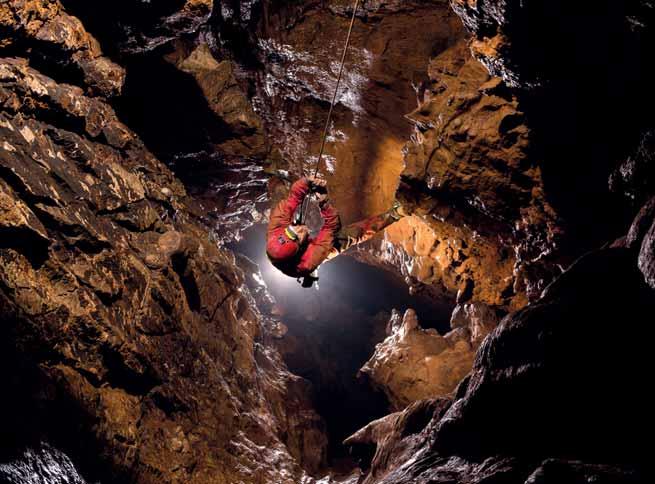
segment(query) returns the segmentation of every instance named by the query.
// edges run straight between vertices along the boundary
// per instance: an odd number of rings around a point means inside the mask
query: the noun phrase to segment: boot
[[[401,202],[397,198],[393,203],[392,207],[389,213],[392,218],[397,221],[407,216],[411,215],[405,208]]]

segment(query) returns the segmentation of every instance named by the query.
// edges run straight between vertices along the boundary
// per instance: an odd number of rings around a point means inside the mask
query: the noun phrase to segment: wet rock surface
[[[364,2],[355,22],[350,49],[327,143],[324,174],[329,182],[330,192],[346,223],[387,210],[392,203],[403,164],[401,148],[411,133],[411,124],[402,116],[415,108],[416,89],[425,78],[428,58],[444,50],[462,35],[461,25],[445,1],[433,0],[427,2]],[[336,81],[339,57],[351,15],[352,1],[339,1],[326,4],[308,2],[303,5],[266,4],[265,15],[257,28],[258,58],[264,69],[257,79],[256,107],[263,115],[273,141],[273,149],[283,156],[276,164],[296,174],[312,169],[316,164],[326,117]]]
[[[248,226],[265,222],[267,203],[283,195],[291,178],[314,167],[352,2],[276,2],[12,0],[0,4],[0,375],[7,398],[3,399],[0,476],[85,482],[446,483],[652,482],[645,445],[650,411],[646,388],[655,269],[651,55],[653,12],[651,1],[607,2],[455,1],[365,2],[356,18],[351,51],[328,138],[325,177],[345,223],[386,210],[396,197],[411,214],[350,255],[405,277],[411,295],[438,301],[432,317],[395,316],[384,339],[389,312],[360,311],[344,296],[271,299],[257,265],[219,246],[241,238]],[[363,427],[346,440],[362,470],[354,469],[337,441]],[[384,391],[390,403],[367,396],[371,383]],[[353,278],[339,288],[356,295]],[[353,376],[368,358],[361,382]],[[338,324],[323,317],[328,310],[338,315]]]
[[[0,479],[7,484],[87,484],[67,455],[47,444],[41,444],[35,449],[29,448],[11,462],[0,464]]]
[[[28,436],[50,436],[93,480],[143,482],[301,482],[323,467],[326,442],[321,418],[313,410],[308,382],[289,373],[275,350],[264,344],[266,328],[232,255],[216,246],[206,228],[198,223],[184,186],[148,150],[102,98],[85,95],[91,84],[63,84],[31,67],[31,57],[0,59],[0,194],[0,313],[5,364],[21,372],[8,379],[8,404],[15,412],[3,415],[3,449],[20,443]]]

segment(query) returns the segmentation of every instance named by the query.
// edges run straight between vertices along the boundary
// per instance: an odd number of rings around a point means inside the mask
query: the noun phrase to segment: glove
[[[327,191],[327,182],[324,180],[320,179],[316,177],[308,177],[307,179],[309,183],[311,192],[315,192],[326,193]]]

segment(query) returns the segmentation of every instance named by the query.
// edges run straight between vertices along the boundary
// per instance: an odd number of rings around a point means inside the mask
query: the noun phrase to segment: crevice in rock
[[[0,227],[0,250],[5,249],[12,249],[23,255],[29,261],[33,268],[38,269],[43,265],[48,258],[50,242],[29,228],[15,227],[17,228],[5,227]]]
[[[198,285],[188,266],[189,262],[188,256],[184,254],[175,254],[172,258],[172,262],[173,270],[177,273],[184,291],[189,308],[193,311],[198,311],[201,307],[201,302]]]
[[[210,108],[201,89],[193,77],[179,70],[162,57],[171,49],[161,48],[156,53],[143,57],[132,58],[125,62],[128,74],[122,96],[116,99],[113,104],[120,118],[138,134],[153,153],[166,162],[173,163],[176,155],[206,151],[213,151],[213,145],[224,141],[229,135],[229,127],[220,120]],[[184,177],[186,166],[177,166],[176,171]]]
[[[0,57],[26,57],[32,67],[45,75],[54,79],[58,82],[81,86],[85,84],[84,77],[84,73],[80,67],[71,61],[74,52],[62,51],[60,46],[52,44],[52,43],[31,38],[32,39],[19,39],[7,47],[0,49]],[[9,32],[5,29],[0,28],[0,37],[8,36]]]

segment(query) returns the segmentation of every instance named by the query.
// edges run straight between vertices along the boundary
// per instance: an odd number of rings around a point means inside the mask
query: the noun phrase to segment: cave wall
[[[285,190],[287,181],[269,175],[276,170],[309,171],[315,160],[342,38],[351,12],[349,2],[189,1],[151,3],[13,0],[0,5],[0,236],[0,294],[4,367],[18,363],[19,375],[1,371],[12,398],[3,419],[10,436],[2,451],[14,455],[46,438],[67,453],[85,476],[137,482],[305,482],[325,465],[326,437],[306,380],[290,374],[269,341],[280,336],[278,323],[257,309],[256,293],[231,253],[215,243],[239,237],[245,226],[265,219],[266,199]],[[362,459],[365,483],[454,482],[650,482],[646,457],[640,445],[649,411],[643,391],[648,369],[646,328],[651,314],[655,277],[650,55],[653,15],[651,2],[566,2],[436,0],[425,2],[366,2],[356,21],[351,56],[327,147],[331,195],[346,222],[386,209],[395,196],[411,214],[354,255],[405,275],[410,289],[456,300],[451,324],[466,350],[446,388],[427,388],[402,369],[406,349],[417,367],[443,353],[444,338],[412,324],[393,326],[371,361],[398,412],[371,423],[347,441]],[[476,310],[483,314],[485,334],[508,314],[483,343],[469,324]]]
[[[518,136],[530,141],[525,160],[542,174],[532,180],[530,218],[541,213],[528,227],[516,226],[529,243],[552,245],[550,251],[530,262],[533,269],[546,270],[551,260],[565,272],[543,278],[544,291],[533,292],[526,307],[508,315],[482,344],[470,373],[451,398],[422,400],[370,424],[347,440],[368,470],[365,483],[501,482],[506,483],[593,482],[647,483],[653,479],[649,461],[638,444],[650,412],[638,389],[648,367],[647,343],[632,340],[633,331],[647,331],[653,308],[652,258],[653,191],[649,115],[653,98],[648,87],[647,54],[652,44],[652,5],[648,2],[548,2],[453,1],[453,6],[472,35],[469,45],[474,56],[504,83],[495,85],[516,100],[525,117],[513,128]],[[422,194],[420,206],[443,204],[438,180],[445,180],[466,203],[466,174],[451,166],[447,153],[454,146],[431,140],[432,132],[450,133],[420,117],[419,131],[425,137],[409,144],[411,161],[422,146],[432,147],[439,164],[425,171],[440,170],[435,186]],[[492,218],[503,223],[517,216],[503,212],[502,206],[485,204]],[[415,179],[412,162],[409,166],[408,193]],[[477,113],[469,127],[490,117]],[[517,260],[531,248],[517,246]],[[521,200],[520,193],[496,202]],[[592,248],[571,265],[567,261]],[[502,223],[490,232],[502,233]]]
[[[276,351],[266,344],[266,326],[231,252],[218,248],[206,227],[200,223],[183,185],[117,116],[108,99],[121,91],[124,69],[103,56],[98,43],[58,1],[11,1],[0,5],[0,26],[9,36],[1,43],[0,78],[0,312],[6,392],[3,401],[3,459],[48,440],[68,454],[88,479],[115,482],[311,482],[306,472],[317,473],[325,463],[326,440],[322,420],[313,410],[308,382],[289,373]]]

